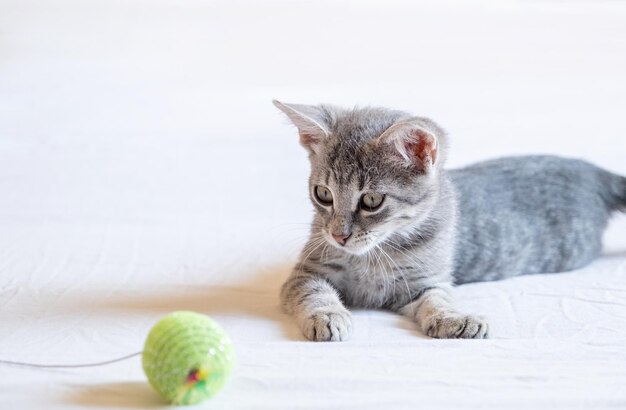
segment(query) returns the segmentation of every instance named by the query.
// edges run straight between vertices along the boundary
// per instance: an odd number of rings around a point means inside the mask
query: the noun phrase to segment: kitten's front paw
[[[346,309],[342,307],[340,308],[329,308],[316,310],[303,321],[303,332],[306,338],[313,341],[345,341],[350,337],[352,330],[352,321],[350,312]]]
[[[477,339],[483,339],[488,337],[489,326],[484,318],[467,315],[437,315],[431,318],[427,324],[424,332],[429,336],[435,338],[454,338]]]

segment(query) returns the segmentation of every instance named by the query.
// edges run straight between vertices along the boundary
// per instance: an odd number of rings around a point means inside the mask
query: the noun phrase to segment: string
[[[142,354],[144,352],[140,351],[125,356],[105,361],[92,363],[76,364],[41,364],[25,362],[5,360],[0,360],[0,364],[9,365],[28,367],[41,368],[81,368],[102,366],[126,360],[131,358]]]

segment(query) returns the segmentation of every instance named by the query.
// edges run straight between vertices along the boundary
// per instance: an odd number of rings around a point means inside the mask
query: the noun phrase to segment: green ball
[[[152,387],[170,403],[186,405],[199,403],[212,396],[222,388],[232,371],[234,364],[234,351],[229,337],[218,324],[207,316],[192,312],[181,311],[168,314],[158,322],[149,332],[142,356],[143,369]]]

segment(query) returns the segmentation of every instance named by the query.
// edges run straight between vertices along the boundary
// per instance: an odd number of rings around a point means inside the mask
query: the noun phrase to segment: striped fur
[[[447,142],[445,132],[431,120],[381,108],[345,110],[330,106],[290,105],[276,102],[298,128],[311,162],[310,196],[316,211],[309,240],[292,274],[282,288],[281,299],[286,310],[294,316],[308,340],[347,340],[352,330],[350,313],[345,306],[389,309],[410,316],[425,334],[439,338],[486,338],[489,330],[485,319],[457,312],[450,294],[451,284],[504,278],[521,274],[574,269],[587,263],[599,254],[601,234],[612,211],[626,208],[626,180],[585,162],[551,157],[535,157],[502,159],[455,171],[444,170]],[[367,209],[358,204],[366,192],[384,193],[385,199],[379,208]],[[322,186],[332,192],[332,204],[325,203],[316,196],[315,186]],[[344,245],[332,238],[349,237]]]

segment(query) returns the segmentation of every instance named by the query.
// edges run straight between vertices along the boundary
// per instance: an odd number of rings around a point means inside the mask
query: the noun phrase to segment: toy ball
[[[234,365],[234,351],[229,337],[218,324],[207,316],[192,312],[180,311],[168,314],[155,324],[148,335],[142,356],[143,368],[150,384],[164,399],[173,404],[180,405],[196,404],[210,398],[222,388],[228,379]]]

